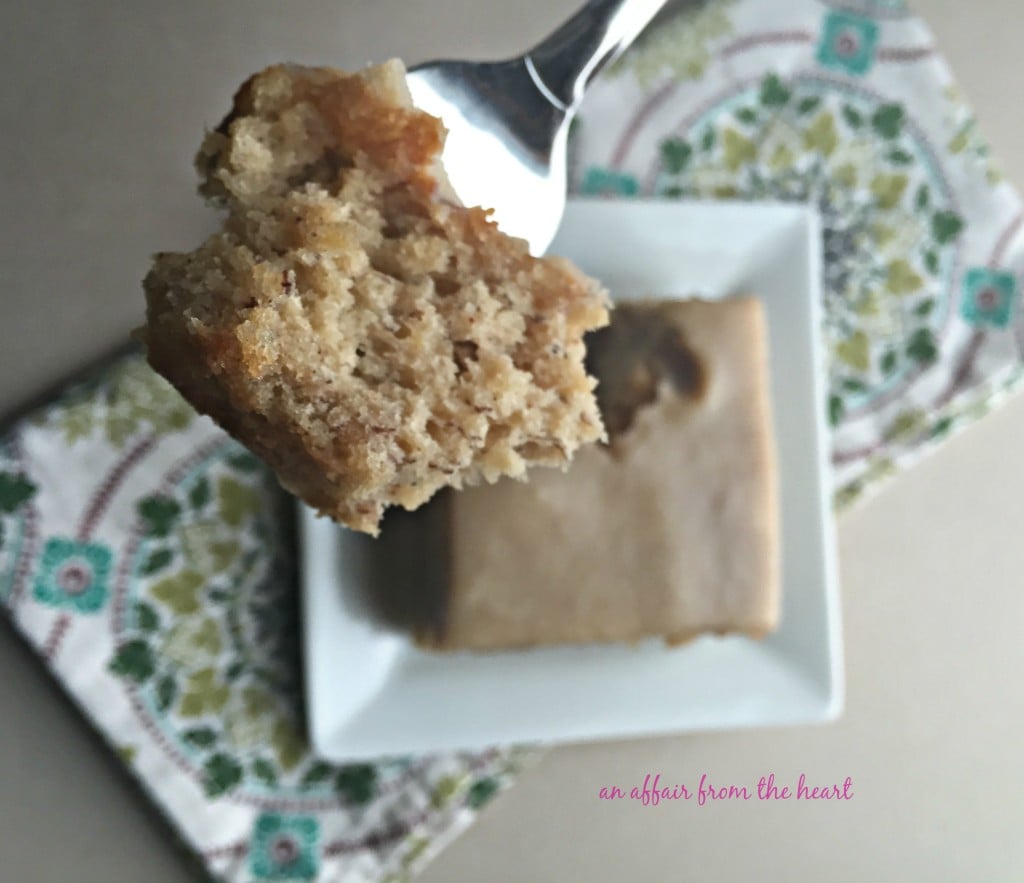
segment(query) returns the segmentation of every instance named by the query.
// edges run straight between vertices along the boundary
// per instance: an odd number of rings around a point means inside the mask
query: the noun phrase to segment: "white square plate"
[[[525,742],[558,742],[700,729],[819,722],[835,718],[843,705],[839,607],[832,525],[820,320],[820,234],[815,213],[790,205],[571,200],[551,253],[566,255],[607,285],[614,297],[699,295],[716,298],[749,291],[764,299],[769,323],[774,416],[779,455],[783,542],[783,608],[781,629],[761,642],[741,637],[705,637],[675,649],[653,640],[640,645],[561,647],[489,654],[432,654],[417,649],[405,633],[387,630],[365,614],[359,600],[360,554],[368,541],[303,510],[302,532],[307,700],[312,742],[318,754],[335,761]]]

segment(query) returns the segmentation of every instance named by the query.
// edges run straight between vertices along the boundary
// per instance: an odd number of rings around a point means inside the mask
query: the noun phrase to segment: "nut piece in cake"
[[[705,632],[741,632],[760,637],[775,628],[779,614],[779,531],[775,451],[771,421],[765,320],[761,303],[753,298],[731,298],[720,302],[682,301],[619,304],[613,312],[610,326],[588,337],[588,361],[599,380],[598,397],[610,437],[609,444],[580,451],[568,472],[536,474],[529,483],[505,482],[439,498],[427,511],[447,520],[446,587],[434,619],[418,631],[422,644],[442,649],[492,650],[562,643],[632,641],[658,636],[677,643]]]
[[[197,159],[202,193],[228,211],[223,228],[190,253],[160,253],[146,279],[147,322],[142,334],[150,362],[200,411],[211,416],[275,469],[282,484],[313,507],[355,529],[375,533],[386,506],[418,507],[440,489],[523,475],[528,465],[565,466],[579,446],[603,438],[604,433],[584,359],[583,333],[607,323],[606,295],[565,259],[531,257],[524,242],[502,235],[485,210],[460,206],[450,192],[439,162],[445,131],[439,120],[412,107],[401,63],[395,61],[352,75],[326,68],[274,67],[254,76],[239,89],[229,116],[204,140]]]

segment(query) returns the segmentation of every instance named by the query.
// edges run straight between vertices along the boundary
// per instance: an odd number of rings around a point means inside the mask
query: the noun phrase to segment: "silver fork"
[[[408,83],[416,106],[441,118],[449,130],[443,155],[446,171],[455,191],[464,204],[493,208],[498,225],[506,232],[527,240],[533,254],[542,254],[553,239],[565,207],[567,183],[567,132],[588,85],[601,69],[625,50],[664,4],[665,0],[592,0],[552,34],[523,56],[499,62],[436,61],[412,68]]]

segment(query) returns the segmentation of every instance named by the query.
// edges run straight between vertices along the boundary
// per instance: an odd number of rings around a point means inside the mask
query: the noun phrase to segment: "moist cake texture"
[[[200,411],[211,416],[271,466],[284,486],[321,512],[357,530],[375,533],[386,506],[416,508],[440,489],[523,475],[528,465],[565,466],[579,446],[605,437],[586,367],[583,333],[607,323],[606,298],[600,286],[563,259],[531,257],[525,242],[502,235],[485,209],[461,207],[450,191],[439,162],[445,131],[439,120],[412,107],[401,62],[391,62],[353,75],[326,68],[272,67],[252,77],[237,92],[230,115],[205,138],[196,161],[203,195],[227,211],[223,228],[190,253],[160,253],[144,282],[148,319],[142,333],[150,362]]]
[[[630,641],[659,636],[674,644],[706,632],[740,632],[759,637],[776,628],[779,615],[779,530],[775,454],[770,409],[765,320],[761,303],[751,297],[715,301],[620,302],[612,313],[611,326],[588,336],[588,361],[598,378],[598,397],[611,440],[579,452],[567,473],[536,473],[529,483],[504,482],[438,498],[435,517],[447,519],[447,588],[435,620],[417,631],[421,645],[448,650],[494,650],[562,643]]]

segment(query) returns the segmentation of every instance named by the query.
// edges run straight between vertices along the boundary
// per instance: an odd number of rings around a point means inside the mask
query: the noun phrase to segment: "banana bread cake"
[[[759,637],[775,628],[779,617],[779,531],[774,442],[771,423],[764,315],[759,300],[733,297],[720,302],[684,301],[617,304],[609,327],[588,336],[588,362],[598,378],[598,398],[611,443],[581,450],[566,473],[535,474],[529,483],[505,482],[440,497],[428,512],[447,519],[446,586],[433,620],[420,626],[418,639],[426,647],[453,650],[491,650],[561,643],[632,641],[660,635],[673,644],[706,632],[740,632]]]
[[[583,333],[608,323],[605,293],[564,259],[531,257],[524,242],[503,235],[482,208],[463,208],[450,191],[439,162],[445,131],[439,120],[412,107],[401,62],[393,61],[352,75],[326,68],[272,67],[248,79],[235,96],[232,112],[205,139],[197,158],[201,193],[228,211],[223,228],[190,253],[160,253],[144,282],[148,321],[141,333],[151,363],[200,411],[211,416],[275,469],[281,483],[313,507],[354,529],[374,533],[386,506],[418,507],[439,489],[522,475],[529,464],[565,465],[579,446],[605,436],[584,361]]]

